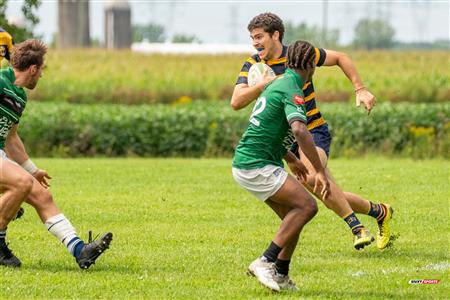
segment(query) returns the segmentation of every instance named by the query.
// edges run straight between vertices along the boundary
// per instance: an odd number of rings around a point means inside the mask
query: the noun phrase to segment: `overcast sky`
[[[158,23],[165,26],[168,36],[178,33],[195,35],[202,41],[206,43],[249,43],[249,38],[246,28],[250,19],[257,14],[268,11],[276,13],[285,21],[290,21],[296,24],[304,22],[310,25],[322,26],[324,19],[324,2],[328,2],[327,20],[328,28],[340,30],[340,43],[345,44],[352,42],[355,23],[364,18],[380,18],[390,23],[396,31],[395,39],[406,42],[431,41],[438,39],[449,39],[449,1],[374,1],[325,1],[321,0],[311,1],[173,1],[164,1],[134,0],[129,2],[131,9],[133,24],[145,24],[151,22]],[[47,42],[51,41],[53,34],[57,32],[57,0],[43,0],[38,12],[41,21],[34,29],[35,34],[42,35]],[[91,37],[104,41],[104,7],[107,1],[90,0],[90,22]],[[20,10],[23,0],[8,0],[7,16],[21,15]]]

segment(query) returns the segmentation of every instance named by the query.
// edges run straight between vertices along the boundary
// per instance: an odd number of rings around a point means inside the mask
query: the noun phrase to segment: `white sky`
[[[249,39],[246,27],[251,18],[260,13],[268,11],[278,14],[284,21],[290,21],[297,24],[303,22],[312,25],[322,26],[323,20],[323,0],[309,1],[187,1],[167,1],[134,0],[129,1],[131,8],[133,24],[143,24],[154,22],[164,25],[169,36],[175,33],[181,33],[195,35],[202,41],[206,43],[248,43]],[[395,39],[406,42],[431,41],[438,39],[449,39],[449,1],[379,1],[330,1],[328,1],[328,28],[336,28],[340,30],[340,43],[347,44],[352,41],[354,26],[360,19],[379,17],[390,22],[396,32]],[[34,29],[35,34],[43,35],[45,41],[49,42],[57,31],[57,0],[43,0],[38,12],[41,21]],[[104,7],[107,1],[90,0],[90,22],[91,37],[104,41]],[[7,12],[7,16],[21,14],[20,10],[23,0],[9,0]],[[233,21],[233,10],[235,16]]]

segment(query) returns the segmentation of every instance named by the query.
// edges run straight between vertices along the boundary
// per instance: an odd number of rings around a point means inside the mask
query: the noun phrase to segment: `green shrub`
[[[216,102],[195,102],[191,104],[173,106],[163,105],[144,105],[136,106],[114,105],[84,105],[41,103],[31,103],[22,120],[19,132],[31,154],[39,156],[148,156],[165,157],[182,156],[189,157],[220,156],[232,156],[235,146],[246,127],[251,108],[238,112],[232,111],[227,104]],[[421,158],[436,157],[449,157],[450,107],[446,104],[385,104],[377,105],[373,113],[368,117],[362,109],[358,110],[347,104],[328,104],[322,106],[321,110],[330,127],[333,137],[331,156],[351,156],[374,152],[390,155],[394,154]]]

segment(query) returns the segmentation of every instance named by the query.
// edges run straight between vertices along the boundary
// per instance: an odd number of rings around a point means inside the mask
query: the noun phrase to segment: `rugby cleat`
[[[375,239],[374,238],[369,231],[369,230],[363,227],[355,234],[354,239],[354,246],[356,250],[362,249],[366,246],[370,245]]]
[[[384,206],[385,210],[385,215],[383,219],[378,222],[378,225],[379,229],[377,233],[377,248],[381,250],[385,249],[388,246],[391,239],[391,233],[389,223],[392,218],[393,212],[393,210],[389,204],[385,204],[383,203],[379,205]]]
[[[76,260],[80,268],[84,269],[88,269],[92,264],[95,264],[96,259],[106,250],[108,249],[110,244],[112,240],[113,234],[110,232],[106,233],[98,239],[92,241],[92,233],[90,230],[89,235],[89,243],[84,245],[79,255]]]
[[[14,255],[10,249],[9,249],[7,244],[1,241],[0,246],[0,265],[17,268],[21,266],[21,261]]]
[[[275,280],[280,288],[280,290],[284,290],[297,291],[299,290],[296,285],[290,278],[288,275],[284,275],[276,274],[275,276]]]
[[[260,258],[258,258],[251,263],[248,269],[248,274],[256,277],[261,284],[266,287],[273,291],[280,292],[280,287],[275,279],[276,273],[275,267],[274,263],[272,263],[265,261]]]

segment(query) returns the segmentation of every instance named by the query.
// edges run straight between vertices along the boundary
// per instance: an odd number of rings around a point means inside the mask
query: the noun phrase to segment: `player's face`
[[[278,40],[279,34],[277,30],[271,35],[267,32],[266,32],[261,28],[255,28],[250,32],[250,36],[252,40],[253,47],[258,51],[258,54],[261,60],[267,60],[275,58],[274,55],[276,51],[276,43],[280,41]]]
[[[31,90],[35,88],[40,78],[43,74],[43,70],[45,66],[46,65],[43,65],[39,67],[37,65],[33,65],[28,69],[29,75],[27,85],[25,85],[25,87]]]

